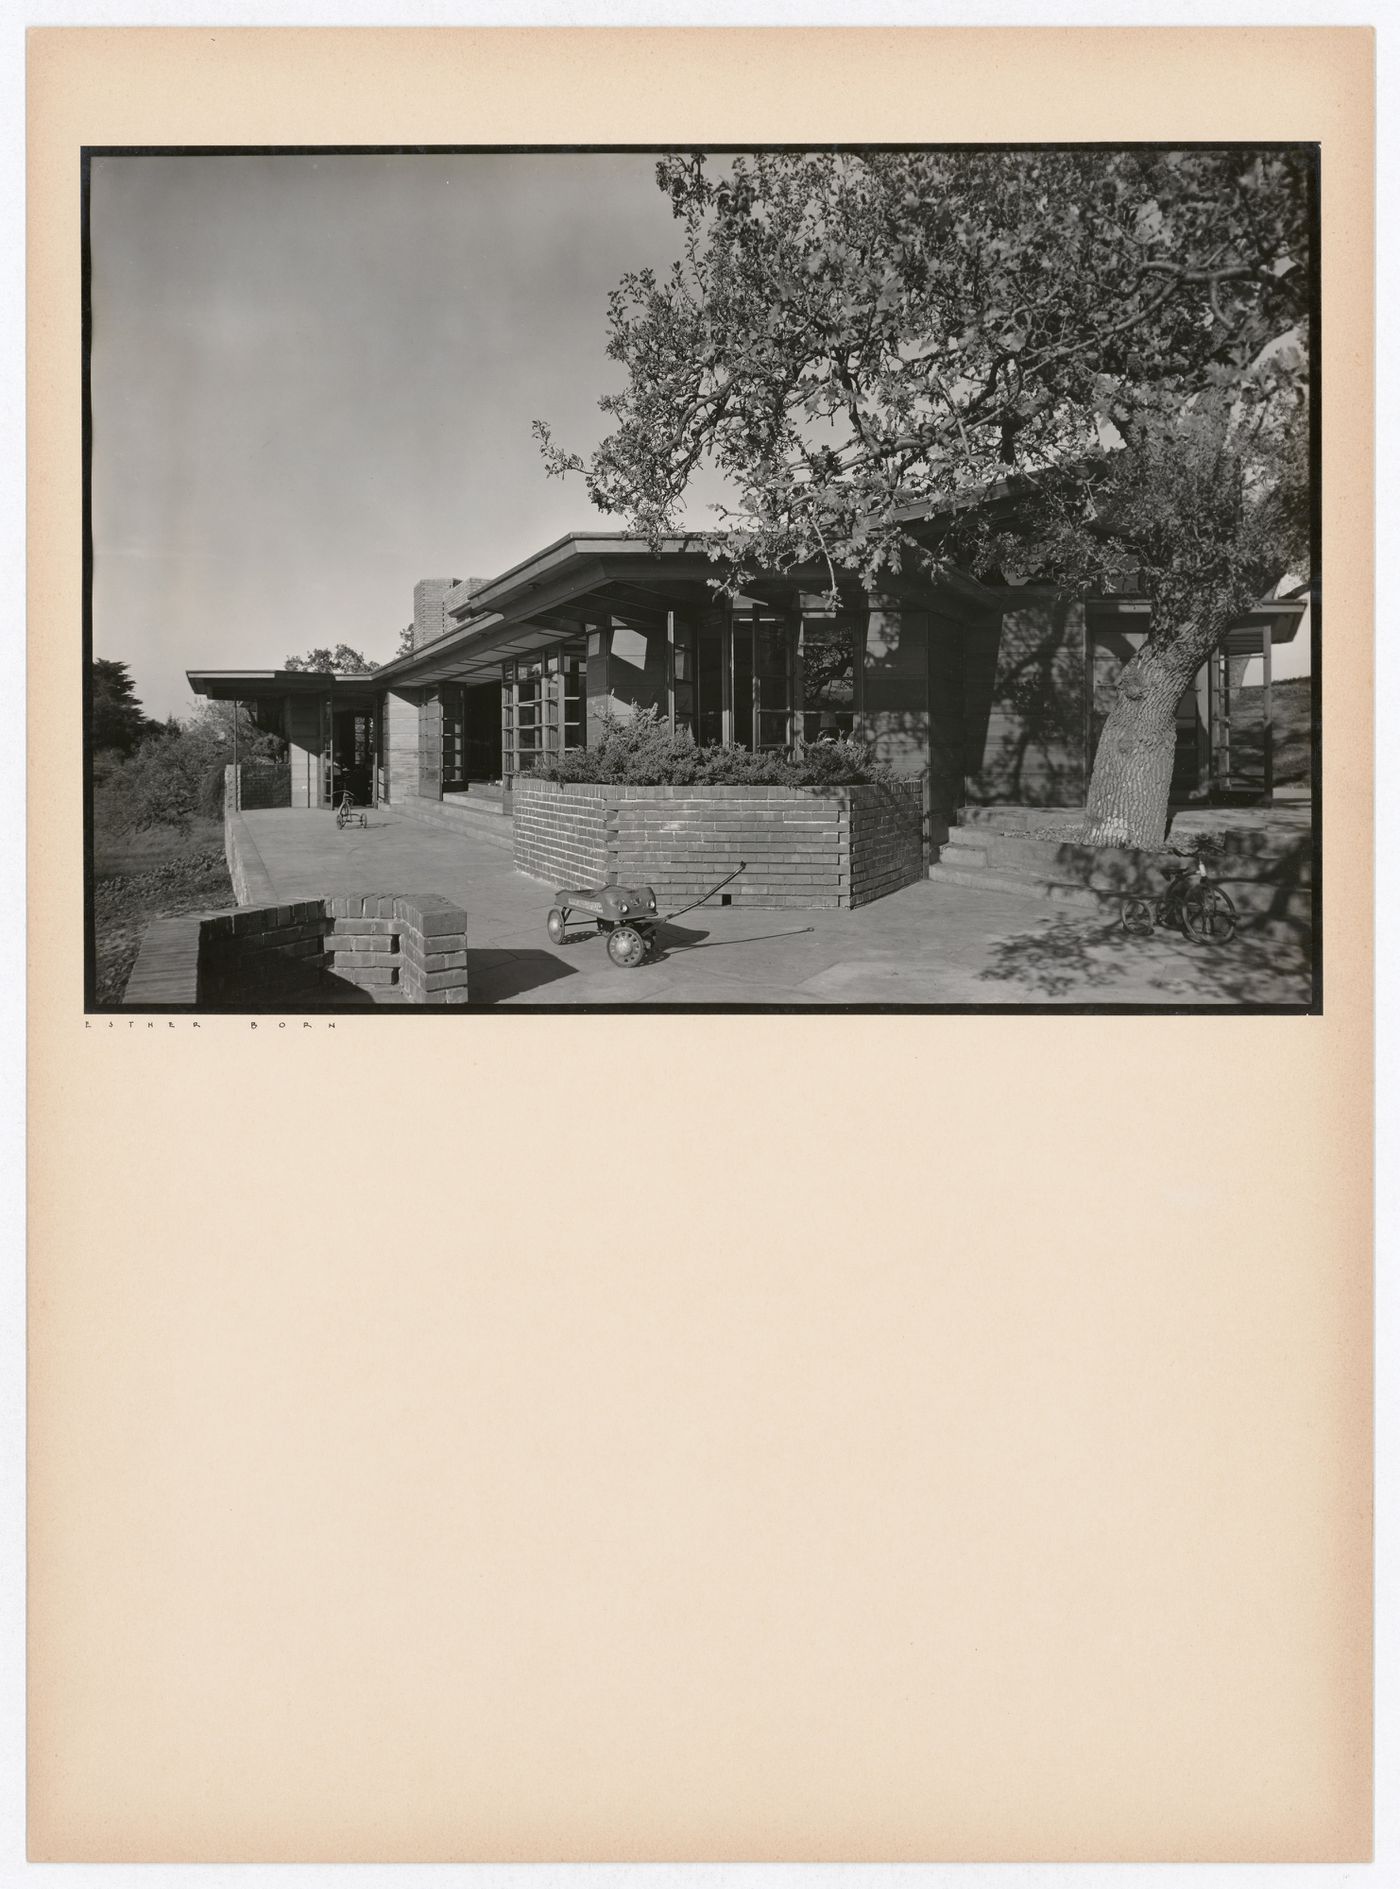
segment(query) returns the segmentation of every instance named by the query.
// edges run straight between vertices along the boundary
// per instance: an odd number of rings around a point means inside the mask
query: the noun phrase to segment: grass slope
[[[192,821],[187,829],[160,827],[121,835],[99,832],[94,835],[94,909],[97,1002],[103,1005],[120,1004],[146,926],[156,918],[191,912],[212,912],[230,908],[236,903],[224,856],[222,824],[215,820]]]

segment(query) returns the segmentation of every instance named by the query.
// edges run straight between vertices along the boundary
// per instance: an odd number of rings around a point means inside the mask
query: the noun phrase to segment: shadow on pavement
[[[535,949],[477,948],[468,947],[468,988],[471,1004],[489,1004],[577,975],[576,970],[548,952]]]
[[[1196,946],[1165,932],[1157,934],[1156,946],[1127,936],[1118,923],[1060,918],[1038,928],[995,941],[979,979],[1013,984],[1029,997],[1062,998],[1074,992],[1089,1000],[1114,1001],[1114,986],[1126,978],[1182,1000],[1201,999],[1226,1003],[1307,1003],[1310,998],[1309,958],[1296,941],[1275,931],[1242,929],[1229,944]]]
[[[766,943],[771,940],[812,934],[816,928],[810,925],[794,927],[772,932],[764,932],[728,937],[714,938],[709,931],[663,923],[657,926],[657,941],[654,959],[660,961],[683,957],[691,952]]]

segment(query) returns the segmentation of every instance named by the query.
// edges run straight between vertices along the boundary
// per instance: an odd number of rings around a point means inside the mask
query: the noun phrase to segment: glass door
[[[755,748],[784,754],[791,749],[793,739],[792,718],[792,653],[788,622],[781,616],[767,611],[756,614],[754,622],[754,668]]]
[[[695,630],[692,624],[672,613],[669,619],[670,666],[669,689],[671,726],[677,730],[687,730],[693,735],[697,735],[697,712]]]
[[[790,751],[793,740],[793,637],[787,616],[760,603],[742,598],[734,611],[732,634],[732,741],[736,746],[781,753]]]

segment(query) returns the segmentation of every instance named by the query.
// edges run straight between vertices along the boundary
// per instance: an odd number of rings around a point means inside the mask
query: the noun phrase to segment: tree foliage
[[[353,675],[371,674],[381,667],[379,663],[369,659],[361,652],[341,642],[332,649],[324,646],[314,648],[302,656],[288,657],[282,666],[287,670],[305,672],[318,672]]]
[[[657,176],[685,229],[684,255],[663,278],[648,269],[626,275],[610,299],[608,354],[627,370],[627,386],[599,403],[614,427],[588,462],[555,447],[544,423],[535,426],[552,472],[582,471],[594,502],[655,535],[677,528],[686,486],[703,463],[720,471],[734,496],[720,511],[719,552],[747,571],[825,560],[868,579],[938,555],[913,530],[915,510],[977,497],[1010,473],[1028,475],[1030,493],[1072,488],[1055,512],[1057,551],[1066,562],[1065,521],[1112,477],[1116,446],[1151,437],[1159,454],[1193,397],[1226,408],[1299,393],[1307,302],[1308,168],[1297,153],[1232,150],[755,154],[713,175],[703,156],[663,158]],[[1081,579],[1141,554],[1140,545],[1115,546],[1100,513],[1072,560]]]
[[[605,719],[600,733],[586,746],[565,749],[562,754],[539,761],[531,771],[544,778],[562,782],[656,785],[766,785],[837,786],[894,781],[893,771],[877,760],[870,745],[854,740],[836,740],[815,744],[794,758],[770,751],[697,743],[689,729],[672,729],[654,705],[631,715]]]
[[[95,659],[91,665],[91,738],[94,751],[128,755],[150,735],[158,731],[159,725],[148,718],[135,694],[134,683],[125,662],[108,659]]]
[[[1307,367],[1311,166],[1307,154],[1290,149],[761,153],[711,168],[702,154],[663,158],[656,174],[684,228],[683,257],[663,276],[646,269],[626,275],[610,299],[608,354],[626,370],[625,387],[600,402],[612,428],[588,460],[557,446],[543,421],[535,429],[551,473],[581,472],[593,502],[655,539],[682,526],[685,493],[703,466],[726,484],[710,546],[732,591],[759,569],[824,568],[832,591],[846,572],[872,585],[885,573],[958,564],[990,579],[1050,578],[1075,595],[1127,578],[1153,601],[1151,708],[1129,729],[1140,664],[1124,670],[1124,712],[1105,734],[1113,754],[1162,749],[1170,734],[1156,696],[1188,680],[1238,611],[1306,564],[1309,529]]]
[[[119,834],[165,826],[184,831],[195,818],[218,819],[223,811],[224,770],[237,753],[242,763],[274,765],[286,747],[279,736],[260,730],[245,707],[223,702],[207,702],[183,722],[170,721],[160,729],[158,738],[145,741],[131,755],[94,771],[95,814],[102,831]]]

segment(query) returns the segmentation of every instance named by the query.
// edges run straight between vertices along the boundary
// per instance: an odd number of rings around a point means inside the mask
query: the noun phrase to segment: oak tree
[[[380,666],[377,662],[367,659],[363,653],[341,642],[333,649],[323,646],[316,647],[303,656],[286,658],[283,667],[292,671],[318,672],[353,675],[371,674]]]
[[[625,369],[625,386],[600,402],[612,428],[586,462],[535,425],[551,473],[582,472],[594,503],[654,538],[680,525],[686,491],[704,466],[719,474],[726,492],[710,544],[732,590],[760,568],[783,571],[817,562],[830,581],[958,564],[992,580],[1049,579],[1074,596],[1128,583],[1152,602],[1151,632],[1122,673],[1095,755],[1088,814],[1092,837],[1151,845],[1164,831],[1177,701],[1236,615],[1306,565],[1310,528],[1308,368],[1312,162],[1295,148],[759,153],[710,164],[702,154],[663,158],[656,173],[683,227],[683,256],[666,272],[628,273],[610,297],[608,355]]]

